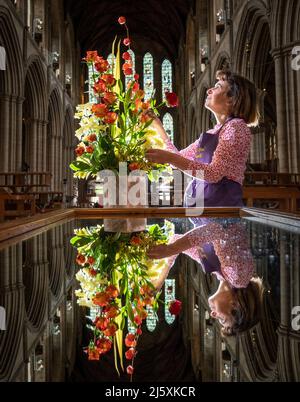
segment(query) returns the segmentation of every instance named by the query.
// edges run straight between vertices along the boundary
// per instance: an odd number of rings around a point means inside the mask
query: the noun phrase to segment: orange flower
[[[136,96],[141,99],[144,97],[144,91],[140,89],[139,91],[138,89]]]
[[[105,92],[105,93],[103,97],[104,102],[108,105],[110,105],[114,103],[116,101],[117,97],[115,93],[113,92]]]
[[[118,325],[116,323],[112,322],[110,323],[109,323],[107,328],[104,332],[104,335],[107,336],[114,336],[118,329]]]
[[[137,92],[140,88],[139,84],[136,82],[135,82],[132,88],[133,93],[134,92]]]
[[[119,309],[115,306],[110,306],[105,309],[105,314],[107,318],[114,318],[118,316],[119,314]]]
[[[98,56],[95,62],[95,69],[100,73],[102,73],[108,70],[109,66],[109,65],[108,61],[99,56]]]
[[[141,237],[135,236],[133,236],[130,241],[130,244],[133,245],[140,245],[142,242],[143,241],[139,238]]]
[[[94,113],[97,117],[102,118],[106,116],[108,112],[107,106],[104,104],[94,104],[92,107],[92,113]]]
[[[88,348],[88,360],[99,360],[100,358],[100,352],[95,348]]]
[[[109,352],[112,346],[112,342],[109,339],[103,338],[96,340],[96,345],[100,353],[105,353]]]
[[[104,292],[100,292],[96,294],[96,296],[92,299],[93,303],[99,306],[107,306],[110,298],[108,294]]]
[[[84,60],[89,63],[91,62],[95,62],[97,58],[98,56],[99,58],[97,51],[87,51],[86,56],[83,60]]]
[[[107,87],[106,86],[106,82],[104,80],[100,79],[94,84],[93,88],[94,92],[98,94],[98,93],[100,94],[106,91]]]
[[[116,122],[114,121],[116,121],[118,117],[117,113],[113,112],[108,112],[104,118],[104,122],[107,124],[112,124]]]
[[[109,323],[109,320],[107,318],[103,317],[97,317],[95,322],[96,328],[97,328],[102,331],[106,330]]]
[[[141,119],[141,123],[145,123],[149,121],[150,119],[151,121],[151,117],[144,113],[141,115],[140,121]]]
[[[128,347],[134,347],[136,346],[136,342],[135,335],[131,333],[128,333],[125,338],[125,345]]]
[[[107,85],[108,86],[110,87],[115,85],[116,84],[116,80],[112,74],[103,74],[101,78],[102,78],[102,79]]]
[[[106,293],[112,298],[114,298],[118,297],[119,293],[118,289],[113,285],[109,285],[106,289]]]
[[[120,16],[118,19],[118,23],[121,25],[126,24],[126,18],[124,16]]]
[[[135,349],[133,348],[131,348],[127,350],[125,354],[126,359],[131,360],[133,359],[136,353]]]
[[[96,134],[91,134],[86,137],[86,138],[88,142],[93,142],[97,140],[97,138]],[[91,259],[94,257],[89,257],[89,259]],[[92,264],[91,262],[90,264]]]

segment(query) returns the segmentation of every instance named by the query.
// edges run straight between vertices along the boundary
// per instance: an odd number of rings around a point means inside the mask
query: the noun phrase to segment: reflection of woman
[[[227,71],[218,71],[217,76],[218,81],[215,86],[207,91],[207,97],[205,103],[205,107],[213,112],[218,123],[213,129],[201,134],[200,139],[195,142],[185,149],[179,152],[169,140],[159,119],[155,118],[152,124],[161,135],[168,143],[168,150],[150,149],[146,155],[148,160],[155,163],[168,163],[183,171],[190,171],[195,178],[198,171],[204,172],[204,195],[200,188],[200,181],[195,179],[190,183],[185,195],[185,204],[191,207],[195,205],[200,197],[204,197],[204,206],[242,206],[242,184],[251,142],[251,132],[247,125],[254,125],[257,121],[257,107],[255,86],[245,78]]]
[[[215,274],[220,282],[218,289],[208,300],[211,311],[211,317],[218,320],[222,326],[223,335],[229,335],[246,330],[256,324],[259,319],[261,301],[263,290],[261,279],[254,277],[254,262],[249,247],[247,235],[243,223],[230,224],[227,228],[216,222],[211,222],[206,225],[198,227],[182,236],[176,235],[173,242],[167,245],[159,245],[151,248],[148,253],[149,257],[154,259],[163,258],[183,252],[199,262],[205,272]]]

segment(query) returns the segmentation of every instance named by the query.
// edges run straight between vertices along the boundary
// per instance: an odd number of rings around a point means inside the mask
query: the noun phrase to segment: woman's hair
[[[231,114],[232,117],[241,118],[250,126],[257,126],[259,119],[259,115],[255,85],[247,79],[237,74],[233,73],[229,70],[224,69],[217,71],[216,79],[221,80],[227,81],[230,87],[230,89],[227,95],[233,99]]]
[[[249,285],[245,288],[235,288],[233,289],[235,300],[235,306],[231,312],[232,317],[233,319],[232,326],[227,327],[223,327],[221,331],[223,336],[229,336],[237,334],[248,330],[258,323],[261,317],[261,312],[263,299],[264,289],[261,278],[257,277],[253,277],[250,281]]]

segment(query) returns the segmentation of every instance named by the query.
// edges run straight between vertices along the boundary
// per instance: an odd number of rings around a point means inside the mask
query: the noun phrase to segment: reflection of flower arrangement
[[[94,335],[87,349],[89,360],[100,360],[100,355],[109,352],[114,342],[114,348],[118,350],[121,367],[123,368],[123,331],[127,318],[135,329],[134,333],[128,333],[125,338],[125,345],[129,348],[125,354],[126,359],[131,360],[131,364],[127,368],[127,373],[131,375],[133,371],[133,362],[136,352],[137,339],[141,334],[141,324],[147,316],[147,309],[152,308],[157,312],[160,293],[156,289],[154,285],[162,272],[168,268],[168,259],[152,260],[147,258],[146,251],[150,245],[167,243],[168,239],[174,234],[174,225],[166,221],[163,229],[158,225],[149,226],[145,231],[131,234],[125,233],[106,233],[103,226],[99,226],[75,230],[75,235],[71,240],[72,245],[76,247],[78,251],[76,261],[81,267],[76,276],[82,288],[76,291],[79,305],[97,309],[97,315],[91,327]],[[180,310],[180,302],[174,301],[170,306],[170,312],[177,315]],[[115,353],[115,364],[118,371],[117,353]]]
[[[84,61],[92,70],[93,90],[98,103],[79,104],[75,117],[80,119],[80,128],[75,132],[80,142],[75,150],[76,160],[71,164],[71,168],[75,171],[74,176],[81,178],[95,177],[100,170],[109,169],[117,173],[120,162],[126,162],[128,171],[140,169],[149,173],[154,165],[146,161],[145,152],[150,148],[164,148],[164,142],[150,126],[153,119],[149,115],[150,110],[158,114],[155,98],[144,100],[144,91],[140,88],[138,74],[134,74],[134,79],[128,83],[127,88],[123,89],[123,84],[121,79],[120,46],[119,42],[115,57],[114,42],[112,50],[112,65],[95,51],[88,51]],[[130,53],[126,51],[121,55],[124,62],[122,69],[125,76],[133,75],[133,67]],[[178,100],[175,93],[166,93],[166,102],[169,107],[177,106]],[[120,16],[118,22],[126,27],[127,37],[123,40],[123,44],[130,49],[130,39],[125,18]]]

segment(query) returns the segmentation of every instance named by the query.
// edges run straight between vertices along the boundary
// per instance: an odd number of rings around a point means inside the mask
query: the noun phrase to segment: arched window
[[[166,279],[165,282],[165,320],[170,326],[175,320],[175,316],[170,313],[169,310],[169,303],[174,300],[175,300],[175,279]]]
[[[114,73],[114,71],[113,70],[115,65],[115,61],[116,57],[112,55],[112,54],[111,52],[107,58],[108,63],[109,61],[110,68],[112,71],[110,72]]]
[[[93,67],[94,66],[89,65],[88,68],[88,79],[89,103],[97,103],[97,99],[95,95],[93,90],[94,80],[93,74],[95,73]]]
[[[146,53],[144,56],[143,63],[143,86],[145,95],[144,98],[145,100],[150,99],[154,89],[154,76],[153,59],[152,55],[150,53]]]
[[[172,65],[170,61],[166,59],[165,59],[162,64],[162,98],[164,101],[165,97],[165,92],[172,92]]]
[[[169,114],[171,113],[165,113],[165,114],[162,121],[163,125],[163,126],[165,130],[169,136],[171,141],[174,142],[174,130],[173,117]]]
[[[146,320],[146,324],[148,331],[152,332],[155,330],[158,320],[156,312],[154,311],[152,307],[148,306],[147,305],[146,310],[148,315],[147,316]]]
[[[132,75],[126,75],[125,78],[125,87],[127,87],[127,84],[130,82],[128,81],[132,81],[134,80],[135,68],[135,56],[134,52],[130,49],[128,51],[131,57],[132,63]]]

